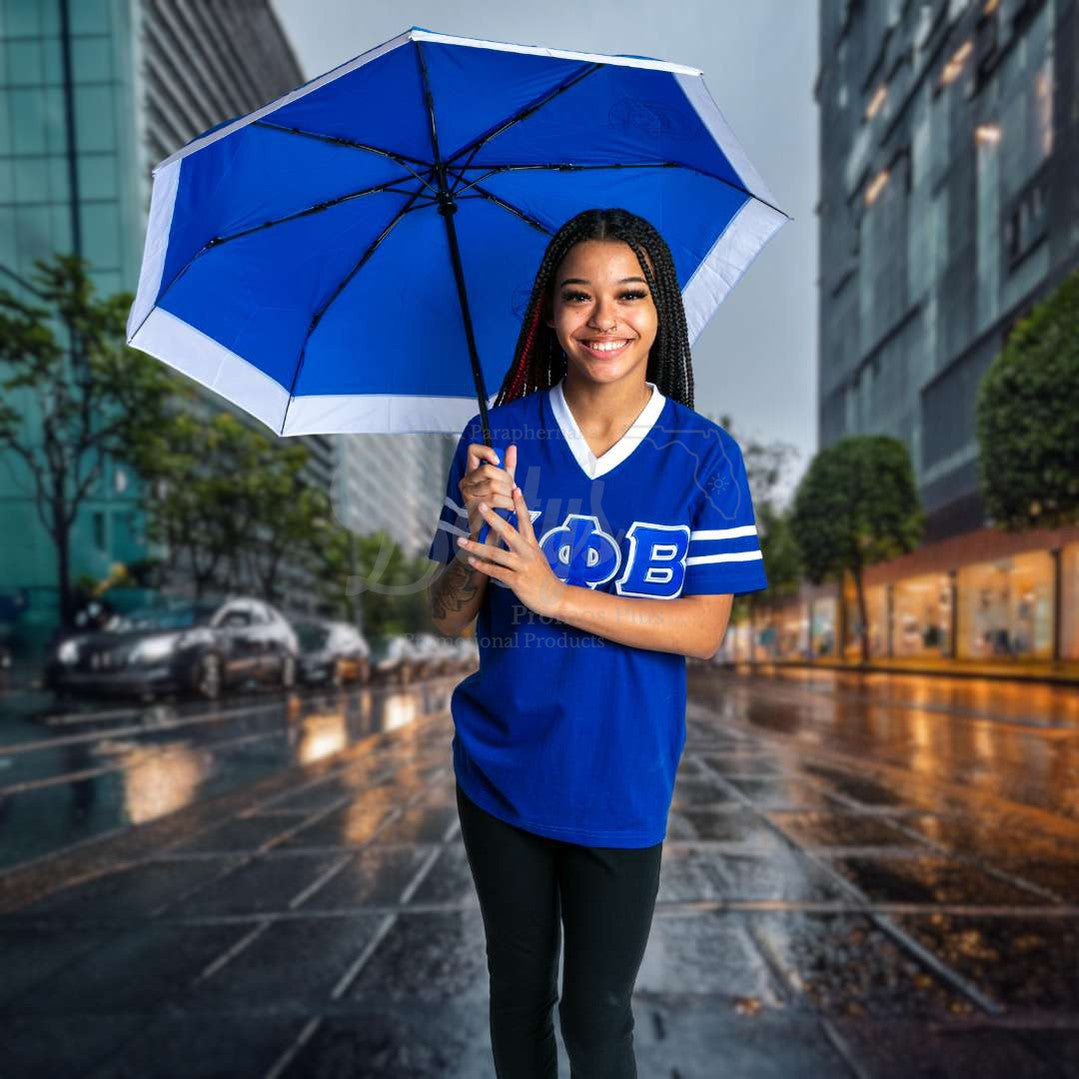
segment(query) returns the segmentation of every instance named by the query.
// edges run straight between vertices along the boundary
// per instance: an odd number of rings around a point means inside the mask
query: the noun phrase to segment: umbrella
[[[448,35],[415,26],[252,112],[212,127],[156,166],[138,291],[127,321],[127,343],[173,366],[258,418],[279,435],[362,432],[459,432],[478,409],[489,446],[488,410],[513,353],[535,272],[550,237],[564,221],[587,207],[619,205],[652,221],[671,249],[682,290],[691,344],[747,266],[788,218],[740,147],[696,68],[644,56],[594,54]]]

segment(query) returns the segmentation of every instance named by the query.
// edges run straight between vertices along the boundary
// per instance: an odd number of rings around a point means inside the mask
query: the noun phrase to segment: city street
[[[605,1027],[631,1028],[640,1079],[1079,1079],[1079,142],[1079,0],[808,0],[739,4],[413,5],[294,1],[0,0],[0,1079],[522,1079],[554,1067],[571,1079],[610,1079]],[[503,999],[499,955],[538,951],[494,924],[544,928],[525,901],[557,897],[489,836],[463,843],[455,770],[491,781],[477,813],[512,806],[512,825],[582,842],[664,843],[647,942],[601,847],[557,879],[569,923],[558,964],[562,1007],[523,1019],[546,1043],[539,1069],[503,1063],[504,1027],[530,1007]],[[484,848],[496,872],[480,908],[472,868]],[[640,970],[610,978],[624,944]]]
[[[1079,713],[1073,692],[1000,682],[807,671],[743,675],[692,667],[687,741],[669,824],[658,904],[635,995],[635,1044],[641,1077],[935,1076],[1079,1076],[1079,808],[1075,752]],[[331,697],[266,698],[265,737],[242,739],[236,718],[173,729],[150,772],[130,747],[117,770],[84,782],[173,799],[182,807],[58,853],[59,790],[35,821],[8,792],[4,820],[54,835],[29,862],[0,874],[5,1073],[22,1076],[492,1076],[483,929],[456,817],[447,702],[454,678]],[[192,762],[231,781],[199,793]],[[125,739],[145,757],[151,750],[130,716]],[[42,757],[36,766],[5,761],[6,791],[14,768],[46,775]],[[570,1073],[559,1033],[560,1074]]]

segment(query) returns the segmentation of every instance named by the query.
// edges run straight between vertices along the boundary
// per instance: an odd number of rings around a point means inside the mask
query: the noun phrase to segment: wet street
[[[483,927],[457,822],[447,704],[456,676],[408,687],[232,700],[211,711],[167,707],[55,714],[28,698],[0,710],[0,1001],[4,1076],[492,1077]],[[670,816],[658,902],[634,1000],[636,1052],[641,1079],[1079,1076],[1079,704],[1075,690],[974,680],[796,670],[750,676],[691,668],[686,745]],[[555,1014],[562,1076],[570,1073]]]

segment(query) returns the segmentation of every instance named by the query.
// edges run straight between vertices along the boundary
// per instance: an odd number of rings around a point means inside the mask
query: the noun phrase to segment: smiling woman
[[[648,222],[623,210],[589,210],[566,223],[552,239],[539,268],[512,364],[489,416],[492,446],[484,445],[481,416],[474,415],[459,439],[429,557],[452,566],[432,591],[436,616],[459,627],[455,611],[476,612],[481,667],[456,687],[450,703],[456,732],[452,746],[463,836],[484,915],[491,966],[492,1041],[501,1074],[535,1074],[534,1061],[552,1059],[553,1037],[544,1017],[557,993],[549,974],[557,969],[558,925],[565,923],[567,952],[561,1010],[563,1032],[576,1074],[633,1074],[630,996],[649,929],[674,782],[685,740],[686,656],[710,657],[723,639],[733,595],[767,585],[741,450],[726,430],[694,411],[692,369],[681,293],[667,244]],[[484,521],[491,527],[489,541],[475,541]],[[515,523],[505,519],[496,510],[513,510]]]

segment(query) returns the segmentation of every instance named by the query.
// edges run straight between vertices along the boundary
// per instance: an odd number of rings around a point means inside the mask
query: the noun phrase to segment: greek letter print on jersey
[[[457,784],[482,808],[519,828],[577,844],[613,847],[649,847],[664,840],[677,768],[685,742],[685,655],[628,646],[530,611],[504,583],[489,576],[475,627],[481,667],[456,686],[450,701],[455,730],[452,747]],[[489,410],[492,444],[504,462],[507,446],[517,444],[516,479],[532,518],[533,531],[555,574],[569,585],[660,601],[698,594],[740,594],[768,587],[744,463],[738,443],[721,427],[651,386],[653,395],[629,430],[597,459],[566,404],[560,383]],[[467,445],[484,441],[478,412],[461,433],[447,480],[445,499],[427,557],[446,563],[458,552],[457,536],[468,534],[468,521],[458,484],[467,466]],[[502,544],[493,528],[486,542]]]

